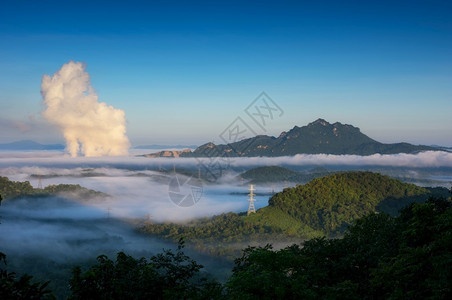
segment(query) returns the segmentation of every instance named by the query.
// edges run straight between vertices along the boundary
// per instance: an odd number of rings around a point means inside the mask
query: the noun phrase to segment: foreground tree
[[[316,299],[320,298],[339,299],[452,299],[452,209],[450,200],[432,198],[424,204],[413,204],[404,209],[399,217],[394,217],[384,214],[371,214],[354,222],[342,239],[329,239],[319,238],[306,241],[301,248],[295,245],[273,252],[270,246],[245,249],[241,258],[237,259],[233,273],[226,285],[228,295],[234,298],[249,299]]]
[[[281,299],[452,299],[452,206],[450,200],[432,198],[422,204],[412,204],[402,210],[400,216],[395,217],[385,214],[372,213],[355,221],[341,239],[317,238],[304,242],[302,246],[294,245],[273,252],[271,245],[263,247],[249,247],[244,250],[242,257],[236,259],[232,274],[224,286],[214,281],[210,281],[200,276],[201,266],[183,253],[184,244],[181,239],[175,251],[167,250],[150,258],[136,259],[122,252],[118,253],[115,262],[102,254],[97,259],[97,263],[84,272],[78,267],[73,270],[73,276],[70,282],[71,299]],[[0,299],[49,299],[53,297],[47,289],[47,283],[31,283],[31,276],[24,275],[18,280],[14,274],[0,268]],[[6,263],[4,254],[0,253],[0,260]]]
[[[389,259],[381,263],[378,269],[372,271],[372,283],[377,290],[381,292],[383,297],[391,298],[430,299],[452,299],[452,211],[451,202],[444,199],[431,199],[424,204],[420,205],[412,205],[403,210],[399,219],[402,228],[400,245],[398,253]]]
[[[32,281],[33,277],[25,274],[18,278],[14,272],[10,272],[0,267],[0,299],[8,300],[19,299],[34,299],[38,300],[43,299],[55,299],[54,295],[47,288],[49,282],[42,283],[38,282],[34,283]],[[0,263],[6,264],[6,255],[0,252]]]
[[[103,255],[97,258],[98,263],[83,273],[79,267],[73,269],[73,276],[70,281],[71,299],[186,299],[190,298],[205,299],[219,298],[222,293],[221,284],[199,277],[199,271],[203,266],[198,264],[183,253],[184,244],[181,240],[175,253],[171,250],[167,250],[150,258],[149,262],[146,258],[136,259],[122,252],[118,252],[116,262]]]

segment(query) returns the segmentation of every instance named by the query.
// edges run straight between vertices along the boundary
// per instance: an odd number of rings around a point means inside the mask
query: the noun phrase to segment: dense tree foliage
[[[69,299],[78,299],[83,300],[94,299],[204,299],[218,298],[215,296],[221,296],[222,288],[220,284],[199,277],[199,271],[203,266],[192,260],[182,252],[183,242],[181,241],[175,253],[170,250],[166,250],[162,253],[153,256],[148,260],[144,258],[136,259],[122,252],[118,252],[116,262],[103,255],[97,258],[98,263],[84,272],[78,267],[73,270],[73,276],[70,282],[71,295]]]
[[[23,195],[29,195],[34,194],[34,189],[28,181],[23,182],[19,182],[11,181],[6,177],[4,177],[0,176],[0,194],[2,194],[4,198],[4,199],[11,198]]]
[[[315,229],[323,231],[327,234],[343,231],[355,219],[374,211],[385,212],[395,215],[403,207],[412,202],[422,202],[428,199],[432,194],[430,190],[411,184],[404,183],[376,173],[368,172],[343,172],[316,179],[304,185],[299,185],[294,188],[287,188],[283,192],[273,195],[269,201],[269,208],[278,209]]]
[[[142,227],[142,231],[175,241],[182,237],[186,238],[190,245],[209,254],[234,256],[240,251],[242,244],[238,248],[236,243],[271,242],[292,242],[295,238],[299,241],[316,237],[325,236],[333,237],[341,235],[354,220],[372,212],[385,212],[394,215],[403,207],[413,202],[424,202],[432,195],[439,195],[447,193],[447,189],[438,188],[434,189],[427,189],[411,184],[404,183],[376,173],[366,172],[345,172],[334,174],[313,180],[305,185],[299,185],[293,188],[287,188],[271,197],[269,201],[269,206],[259,209],[256,214],[249,215],[232,213],[223,214],[209,218],[197,219],[184,224],[168,223],[161,224],[155,223],[149,223]]]
[[[333,173],[333,172],[327,169],[323,168],[316,168],[303,172],[299,172],[288,169],[283,167],[277,166],[265,166],[251,169],[245,172],[240,175],[243,179],[247,180],[252,183],[282,182],[305,183],[317,178]]]
[[[167,250],[148,259],[136,259],[122,252],[118,253],[115,262],[102,254],[97,259],[97,263],[84,271],[79,267],[74,268],[70,285],[71,299],[267,299],[450,299],[452,295],[452,225],[452,202],[443,198],[430,198],[426,203],[411,203],[396,217],[383,213],[371,213],[355,220],[342,237],[336,239],[316,238],[275,251],[269,245],[262,247],[249,247],[243,250],[242,256],[236,259],[232,274],[224,285],[200,276],[201,265],[183,253],[183,240],[175,251]],[[0,299],[50,299],[54,297],[47,289],[47,283],[31,283],[31,276],[25,275],[18,279],[14,274],[0,268]],[[4,255],[0,253],[0,259],[4,260]]]
[[[74,268],[69,285],[72,299],[311,299],[452,299],[452,205],[450,199],[432,197],[424,203],[413,202],[401,210],[397,216],[378,211],[386,207],[394,209],[406,201],[420,201],[434,192],[413,185],[405,184],[378,174],[363,172],[349,172],[329,176],[295,188],[287,189],[271,198],[269,206],[251,215],[229,213],[214,217],[193,221],[183,225],[171,224],[149,224],[142,229],[150,233],[173,239],[185,236],[188,240],[199,241],[198,247],[203,247],[202,240],[209,245],[225,245],[235,242],[243,246],[257,236],[261,243],[266,240],[276,242],[280,236],[294,238],[298,243],[273,251],[271,245],[246,248],[235,262],[232,274],[224,285],[201,276],[202,266],[183,253],[183,241],[175,251],[166,250],[147,259],[143,258],[138,259],[121,252],[112,260],[104,255],[99,256],[95,265]],[[309,234],[316,236],[307,240],[309,229],[300,220],[300,215],[290,213],[283,209],[292,205],[297,210],[297,203],[303,210],[312,209],[314,215],[328,207],[333,196],[350,210],[356,209],[357,214],[341,237],[328,239],[313,231]],[[26,274],[19,278],[15,274],[0,268],[0,299],[41,299],[54,298],[48,289],[48,283],[34,283],[31,277]],[[4,254],[0,252],[0,261],[6,262]],[[212,254],[221,255],[228,252],[216,251]],[[317,199],[313,196],[316,191],[320,195]]]
[[[305,242],[302,247],[295,245],[273,252],[269,246],[245,249],[241,258],[237,259],[233,274],[226,285],[228,295],[240,299],[315,299],[323,298],[336,299],[450,299],[452,295],[452,253],[452,210],[450,201],[442,199],[432,199],[424,204],[413,204],[406,208],[399,217],[372,213],[355,221],[349,230],[342,239],[333,239],[317,238]]]
[[[33,277],[25,274],[18,278],[14,272],[9,272],[1,266],[0,269],[0,299],[10,300],[17,299],[53,299],[55,298],[51,292],[51,291],[47,289],[48,282],[43,283],[37,282],[32,282]],[[0,252],[0,263],[6,264],[6,255]]]
[[[40,188],[33,188],[29,181],[20,182],[18,181],[11,181],[6,177],[0,176],[0,194],[6,199],[25,196],[43,196],[59,194],[68,194],[77,195],[77,197],[83,199],[87,199],[98,196],[103,197],[107,196],[106,194],[96,191],[84,188],[79,185],[69,184],[49,185],[42,189]]]
[[[299,245],[295,244],[276,251],[269,245],[262,247],[249,247],[243,250],[242,256],[236,259],[232,274],[224,285],[214,281],[203,279],[200,275],[201,266],[183,253],[183,242],[175,252],[167,250],[148,259],[137,259],[120,252],[114,262],[104,255],[98,256],[97,263],[83,272],[80,267],[75,268],[70,283],[71,299],[263,299],[450,299],[452,295],[452,253],[452,206],[450,200],[432,198],[425,203],[408,205],[397,218],[384,213],[371,213],[356,220],[341,239],[314,238]]]
[[[239,254],[244,244],[254,240],[276,240],[283,233],[281,229],[274,226],[268,225],[247,220],[246,216],[230,212],[210,218],[203,218],[190,221],[184,224],[170,223],[149,223],[141,228],[142,232],[162,237],[169,240],[176,241],[182,237],[188,241],[189,245],[204,253],[215,255],[227,256],[231,258]]]

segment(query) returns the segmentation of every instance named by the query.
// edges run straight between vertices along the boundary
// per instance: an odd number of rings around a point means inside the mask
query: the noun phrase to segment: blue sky
[[[296,125],[301,126],[320,118],[354,125],[373,138],[383,142],[405,141],[417,144],[438,144],[452,146],[452,3],[448,1],[159,1],[80,1],[35,1],[3,0],[0,6],[0,142],[30,139],[46,143],[63,141],[62,135],[41,117],[43,106],[40,91],[41,78],[45,74],[51,75],[70,60],[85,62],[100,101],[124,110],[128,121],[127,132],[132,144],[199,144],[210,141],[220,142],[219,134],[239,115],[246,121],[245,108],[264,90],[284,111],[283,115],[269,124],[265,133],[275,135]]]

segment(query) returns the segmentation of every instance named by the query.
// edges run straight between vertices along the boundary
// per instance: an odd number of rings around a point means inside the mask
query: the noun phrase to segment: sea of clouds
[[[452,178],[452,152],[428,151],[415,154],[375,155],[366,156],[346,155],[298,155],[290,157],[273,157],[230,158],[222,171],[223,176],[215,182],[202,184],[202,196],[195,205],[184,207],[177,206],[169,197],[169,183],[173,175],[171,171],[175,169],[190,169],[196,171],[199,165],[199,160],[194,158],[147,158],[133,155],[125,156],[81,157],[71,157],[63,152],[55,151],[31,151],[29,152],[0,152],[0,176],[5,176],[14,181],[29,181],[34,186],[56,184],[79,184],[84,187],[105,193],[111,196],[108,200],[87,202],[88,204],[110,212],[114,216],[129,218],[143,218],[147,215],[156,222],[171,221],[181,221],[233,211],[237,212],[246,210],[248,204],[246,194],[248,187],[237,177],[239,173],[254,167],[280,165],[297,170],[321,166],[337,170],[380,168],[400,168],[411,174],[428,168],[429,172],[423,172],[423,176],[431,173],[432,177],[441,178],[445,187]],[[271,187],[267,185],[256,186],[258,192],[268,193],[271,189],[280,190],[285,186],[277,184]],[[267,205],[268,197],[261,197],[257,205],[261,207]],[[206,167],[215,168],[219,166],[214,164]],[[438,173],[435,169],[443,171]],[[38,179],[37,175],[43,178]]]
[[[113,254],[119,250],[140,256],[158,252],[163,248],[172,248],[174,244],[138,234],[135,229],[136,223],[129,223],[132,218],[144,222],[182,222],[195,218],[212,216],[231,211],[242,212],[248,208],[248,185],[237,177],[240,173],[253,167],[280,165],[300,171],[319,166],[335,170],[354,170],[371,169],[395,171],[417,178],[435,179],[438,185],[451,187],[452,183],[452,152],[426,152],[411,154],[357,156],[351,155],[298,155],[291,157],[261,158],[231,158],[223,171],[223,176],[216,181],[202,184],[202,195],[194,205],[186,207],[176,205],[169,196],[170,182],[175,175],[172,170],[189,169],[196,172],[200,161],[194,158],[148,158],[137,156],[83,157],[72,157],[61,151],[29,151],[25,152],[0,152],[0,176],[5,176],[14,181],[28,181],[35,187],[56,184],[79,184],[84,187],[105,193],[110,196],[83,199],[60,196],[41,198],[26,197],[21,199],[5,200],[0,207],[0,250],[17,259],[32,254],[63,261],[70,258],[95,257],[102,253]],[[256,208],[267,206],[270,190],[277,192],[284,188],[286,183],[272,185],[256,185],[256,191],[268,195],[257,195]]]

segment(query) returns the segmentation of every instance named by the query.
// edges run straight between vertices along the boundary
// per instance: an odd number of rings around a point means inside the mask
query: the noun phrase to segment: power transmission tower
[[[247,215],[250,215],[252,213],[256,213],[254,202],[257,201],[254,198],[254,192],[253,194],[254,190],[255,192],[254,187],[251,183],[250,187],[249,192],[250,190],[249,196],[250,198],[248,199],[249,203],[248,212],[247,210]]]
[[[150,224],[151,222],[151,216],[149,213],[145,215],[145,224]]]
[[[42,185],[42,179],[41,174],[38,174],[38,189],[42,189],[43,188]]]

